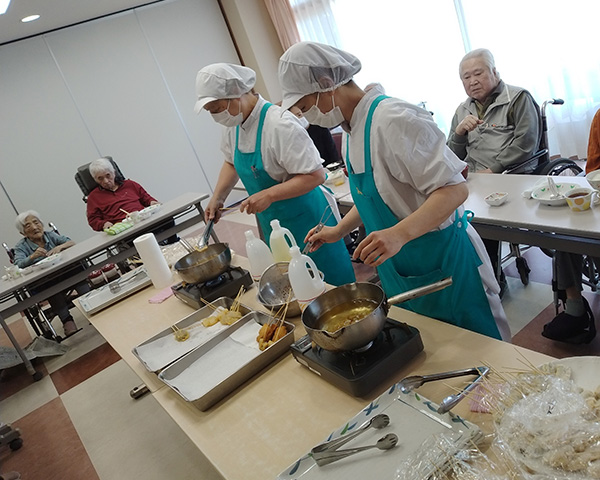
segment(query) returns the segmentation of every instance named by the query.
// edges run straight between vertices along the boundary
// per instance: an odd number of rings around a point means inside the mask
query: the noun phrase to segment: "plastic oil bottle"
[[[250,272],[255,282],[258,282],[262,274],[268,267],[274,263],[274,259],[271,251],[264,241],[259,238],[257,238],[252,230],[245,231],[246,241],[246,249],[247,255],[250,265]]]
[[[270,246],[275,262],[289,262],[291,259],[290,250],[290,246],[296,246],[297,244],[291,232],[287,228],[281,227],[279,220],[273,219],[271,223],[272,232],[269,240]]]
[[[314,261],[308,256],[301,254],[299,247],[294,246],[290,248],[291,258],[288,271],[289,281],[295,296],[302,311],[303,311],[309,303],[320,295],[325,292],[326,286]]]

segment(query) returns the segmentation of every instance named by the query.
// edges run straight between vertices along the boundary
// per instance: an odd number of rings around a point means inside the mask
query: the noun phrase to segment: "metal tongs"
[[[408,393],[426,383],[432,381],[451,378],[468,375],[479,375],[476,379],[459,393],[451,395],[443,399],[439,406],[437,412],[441,414],[446,413],[459,403],[465,396],[475,388],[489,372],[490,368],[482,366],[465,369],[446,372],[435,374],[419,376],[410,376],[405,378],[399,382],[399,387],[403,393]]]
[[[315,229],[312,235],[314,235],[320,232],[333,213],[332,207],[329,203],[324,210],[320,220]],[[313,242],[307,242],[301,253],[305,254],[309,251],[312,246]]]
[[[318,466],[323,466],[334,462],[363,451],[374,448],[382,450],[387,450],[393,448],[398,443],[398,437],[394,434],[388,434],[378,440],[374,445],[338,450],[342,446],[349,442],[372,427],[377,429],[386,428],[389,424],[389,416],[385,414],[378,414],[367,423],[353,432],[343,436],[320,444],[316,446],[311,450],[311,454]]]

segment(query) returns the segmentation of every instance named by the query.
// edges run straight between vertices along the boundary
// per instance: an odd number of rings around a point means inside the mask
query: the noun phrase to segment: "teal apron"
[[[309,230],[318,224],[325,209],[328,205],[328,201],[322,191],[318,187],[299,197],[273,202],[270,207],[256,215],[267,243],[272,230],[270,224],[271,220],[278,219],[283,227],[290,229],[301,251],[304,247],[304,239]],[[254,152],[248,153],[241,152],[238,147],[239,133],[239,125],[236,129],[236,142],[234,156],[234,166],[249,195],[254,194],[278,184],[264,169],[261,151],[263,126],[267,111],[273,104],[267,103],[262,108],[259,121]],[[336,286],[356,281],[350,257],[342,239],[335,243],[322,245],[317,251],[308,254],[314,261],[319,269],[324,275],[324,280],[328,283]],[[333,215],[324,223],[329,226],[336,226],[336,220]]]
[[[401,304],[403,308],[459,326],[497,339],[501,338],[484,290],[478,268],[481,262],[467,234],[469,220],[467,212],[460,218],[456,210],[454,223],[444,229],[430,232],[405,244],[400,251],[377,268],[384,291],[388,297],[452,276],[453,284],[445,289]],[[370,107],[365,125],[364,150],[365,172],[361,174],[354,173],[347,154],[346,162],[348,167],[352,196],[367,233],[392,227],[398,223],[397,218],[379,195],[373,176],[370,139],[373,113],[380,102],[388,97],[381,95],[375,99]]]

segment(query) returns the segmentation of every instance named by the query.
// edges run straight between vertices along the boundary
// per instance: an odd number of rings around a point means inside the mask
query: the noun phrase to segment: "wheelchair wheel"
[[[517,257],[515,261],[516,265],[521,281],[523,285],[528,285],[529,281],[529,277],[530,269],[525,258],[521,257]]]
[[[540,175],[563,176],[576,176],[583,172],[582,168],[577,165],[574,161],[566,158],[560,158],[555,160],[550,161],[539,173]]]

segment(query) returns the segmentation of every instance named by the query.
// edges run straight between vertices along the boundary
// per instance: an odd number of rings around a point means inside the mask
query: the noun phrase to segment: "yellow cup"
[[[584,211],[589,209],[591,205],[592,199],[594,194],[598,193],[598,191],[590,188],[583,187],[581,188],[576,188],[569,191],[565,198],[570,208],[574,211]]]

